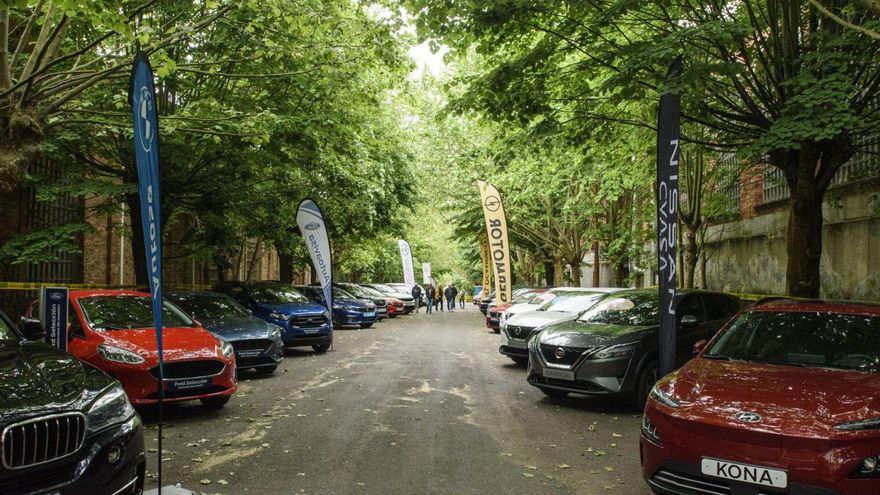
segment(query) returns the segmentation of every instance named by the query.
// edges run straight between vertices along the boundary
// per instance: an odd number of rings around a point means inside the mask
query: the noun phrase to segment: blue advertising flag
[[[141,215],[145,250],[157,344],[160,384],[164,384],[164,376],[162,330],[163,326],[162,315],[162,251],[160,219],[160,206],[158,138],[158,127],[153,74],[147,55],[139,51],[135,57],[131,75],[129,99],[132,109],[134,136],[134,149],[139,181]],[[164,399],[164,386],[159,386],[160,397]]]

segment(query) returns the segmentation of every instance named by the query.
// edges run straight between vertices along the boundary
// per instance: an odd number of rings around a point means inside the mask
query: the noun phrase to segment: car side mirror
[[[695,343],[693,347],[693,355],[696,356],[700,354],[705,348],[708,343],[708,340],[704,339],[702,339]]]
[[[691,315],[684,315],[681,320],[681,328],[691,328],[696,327],[699,323],[698,317]]]
[[[40,341],[45,339],[45,332],[39,320],[31,317],[22,316],[20,322],[20,328],[26,339],[30,341]]]

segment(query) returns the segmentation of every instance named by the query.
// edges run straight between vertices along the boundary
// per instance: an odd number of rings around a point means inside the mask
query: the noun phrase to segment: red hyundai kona
[[[761,302],[741,312],[706,345],[697,344],[698,356],[680,369],[659,381],[651,392],[644,414],[640,441],[643,476],[656,494],[760,495],[783,494],[824,495],[880,495],[880,305],[777,299]]]
[[[158,401],[159,384],[158,355],[150,294],[135,291],[113,290],[104,291],[82,290],[69,292],[69,334],[68,353],[89,363],[120,380],[131,402],[135,405],[151,405]],[[237,386],[233,347],[227,342],[219,340],[175,306],[166,302],[164,313],[163,344],[165,388],[165,401],[201,400],[207,407],[219,408],[226,404]],[[26,316],[37,314],[37,303],[33,303],[26,312]]]

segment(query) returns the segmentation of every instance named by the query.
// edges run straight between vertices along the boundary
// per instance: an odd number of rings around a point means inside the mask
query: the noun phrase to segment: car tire
[[[223,408],[230,400],[231,396],[223,396],[219,397],[211,397],[199,399],[205,408],[213,410],[218,410]]]
[[[267,366],[256,368],[255,369],[256,373],[262,375],[266,375],[274,373],[278,367],[278,365],[273,365],[275,366]]]
[[[511,355],[511,359],[516,365],[521,366],[525,366],[527,365],[529,361],[528,357],[512,356]]]
[[[634,407],[640,411],[644,411],[645,405],[651,390],[659,378],[658,373],[658,363],[654,361],[650,361],[644,366],[640,374],[633,403]]]
[[[321,354],[326,353],[329,349],[332,343],[332,341],[324,343],[315,345],[312,346],[312,347],[314,351]]]
[[[569,394],[569,392],[554,389],[544,388],[539,389],[547,396],[552,399],[561,399],[566,398]]]
[[[391,318],[396,318],[397,316],[397,314],[389,314],[388,317]]]
[[[360,324],[360,327],[365,329],[373,326],[373,323],[363,323],[365,324]]]
[[[498,334],[500,334],[500,329],[492,329],[493,333]]]

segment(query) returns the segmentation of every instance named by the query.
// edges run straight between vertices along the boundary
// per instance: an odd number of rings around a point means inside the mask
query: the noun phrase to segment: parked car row
[[[67,353],[43,343],[44,332],[38,318],[39,300],[28,305],[18,326],[0,314],[0,494],[21,495],[36,493],[83,493],[99,485],[115,495],[135,495],[143,492],[146,462],[141,421],[134,407],[150,407],[162,399],[167,402],[200,400],[207,408],[222,408],[236,391],[239,371],[250,369],[262,374],[273,373],[282,362],[285,348],[309,346],[319,354],[329,350],[333,341],[333,326],[371,327],[383,317],[409,313],[405,293],[384,285],[334,284],[332,312],[328,312],[320,286],[294,286],[280,282],[230,282],[217,284],[212,292],[169,292],[163,304],[163,365],[161,373],[150,293],[131,290],[70,290],[68,300],[68,340]]]
[[[643,412],[640,442],[641,471],[652,492],[663,495],[794,494],[839,495],[880,494],[880,343],[880,304],[769,298],[744,307],[737,297],[715,291],[679,290],[673,303],[677,318],[676,372],[658,378],[659,334],[659,299],[656,289],[549,289],[531,306],[511,305],[499,320],[500,352],[527,366],[526,381],[555,400],[573,394],[597,398],[630,401]],[[596,298],[585,307],[576,304],[586,301],[589,293]]]

